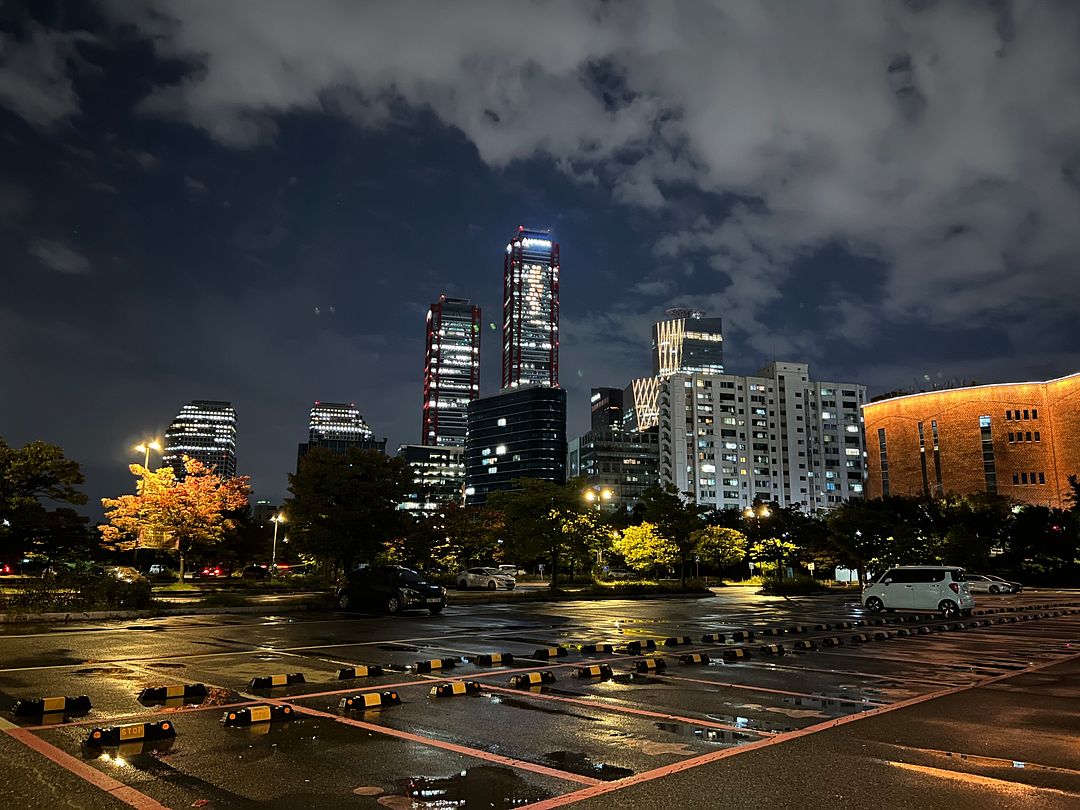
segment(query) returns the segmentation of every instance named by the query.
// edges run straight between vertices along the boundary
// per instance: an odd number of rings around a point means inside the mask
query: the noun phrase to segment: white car
[[[497,568],[485,567],[474,567],[458,572],[456,579],[458,588],[464,590],[474,587],[495,590],[499,588],[505,588],[511,591],[516,585],[516,578]]]
[[[972,593],[985,593],[994,594],[1011,592],[1011,586],[1006,583],[994,581],[987,576],[974,574],[965,574],[965,581]]]
[[[935,611],[950,617],[962,613],[969,614],[974,603],[962,568],[950,566],[900,566],[887,570],[864,588],[861,601],[868,611],[875,613],[885,610],[907,609],[925,611]]]

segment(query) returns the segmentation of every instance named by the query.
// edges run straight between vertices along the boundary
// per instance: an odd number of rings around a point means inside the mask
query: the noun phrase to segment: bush
[[[124,610],[149,608],[153,603],[151,585],[147,579],[139,578],[132,582],[126,582],[114,576],[89,573],[35,579],[10,595],[5,606],[9,612],[82,612],[94,610]]]
[[[763,585],[760,594],[771,595],[802,595],[831,592],[830,587],[809,576],[800,575],[795,577],[779,581],[774,579],[766,580]]]
[[[663,582],[651,581],[596,582],[591,590],[594,593],[604,595],[638,595],[676,593],[708,593],[709,591],[702,579],[688,579],[685,588],[680,587],[678,581]]]

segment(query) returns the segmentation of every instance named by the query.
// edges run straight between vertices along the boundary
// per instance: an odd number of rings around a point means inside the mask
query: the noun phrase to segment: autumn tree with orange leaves
[[[171,467],[166,466],[153,472],[138,464],[129,465],[137,480],[136,494],[102,499],[107,524],[101,527],[103,542],[117,548],[131,548],[137,545],[176,549],[179,554],[181,582],[184,574],[184,557],[194,545],[215,545],[235,528],[235,521],[229,516],[247,505],[250,488],[248,476],[223,478],[197,460],[185,457],[186,476],[178,481]]]

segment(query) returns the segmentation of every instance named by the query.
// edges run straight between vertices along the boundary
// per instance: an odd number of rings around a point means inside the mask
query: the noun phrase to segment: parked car
[[[476,567],[462,570],[456,575],[457,587],[463,591],[472,587],[485,588],[491,591],[501,587],[512,591],[516,585],[515,577],[497,568],[487,567]]]
[[[16,573],[15,568],[9,563],[4,563],[0,562],[0,575],[11,575]]]
[[[198,570],[197,577],[205,579],[219,579],[231,577],[231,568],[224,565],[208,565]]]
[[[634,574],[630,571],[626,569],[610,569],[606,575],[607,579],[615,581],[629,580],[634,578]]]
[[[103,573],[113,576],[125,582],[130,583],[142,578],[142,574],[135,568],[128,566],[110,566],[103,569]]]
[[[996,581],[985,575],[965,573],[965,580],[968,584],[972,593],[986,593],[990,594],[1009,593],[1012,591],[1011,585],[1002,581]]]
[[[245,579],[257,579],[255,580],[267,579],[271,576],[268,565],[253,565],[245,566],[241,573],[241,577]]]
[[[496,566],[500,572],[516,578],[521,572],[517,565],[503,564]]]
[[[909,609],[925,611],[937,611],[946,616],[954,616],[959,613],[970,614],[974,603],[962,568],[947,566],[901,566],[886,570],[875,580],[866,586],[862,595],[862,603],[871,613],[886,610]]]
[[[398,566],[366,566],[352,571],[338,583],[335,599],[337,607],[343,611],[363,607],[379,608],[392,615],[408,609],[428,609],[432,615],[440,613],[446,605],[446,589],[427,580],[416,571]]]
[[[1001,577],[994,575],[983,575],[989,580],[1000,585],[1003,592],[1014,593],[1020,593],[1023,589],[1022,583],[1007,580]]]

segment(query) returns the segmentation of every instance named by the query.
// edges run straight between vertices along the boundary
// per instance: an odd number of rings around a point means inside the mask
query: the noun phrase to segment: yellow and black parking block
[[[221,719],[221,723],[227,726],[245,726],[260,723],[281,722],[295,719],[296,713],[292,706],[284,705],[258,705],[236,709],[231,709],[225,712]]]
[[[821,640],[822,646],[826,648],[832,648],[842,646],[842,642],[840,638],[836,637],[829,637]]]
[[[624,646],[626,650],[632,653],[639,653],[644,650],[655,650],[657,647],[655,640],[650,639],[644,640],[635,640],[627,642]]]
[[[681,663],[686,665],[703,664],[710,664],[710,659],[707,654],[699,653],[694,653],[692,654],[685,654],[680,656],[679,659]]]
[[[793,635],[796,634],[801,634],[807,632],[808,628],[806,626],[798,625],[796,626],[788,627],[788,633]]]
[[[641,673],[657,671],[666,669],[666,663],[664,659],[660,658],[649,658],[632,662],[632,669],[637,672]]]
[[[475,681],[455,681],[433,685],[429,692],[429,696],[434,697],[448,697],[460,695],[479,695],[481,692],[481,685]]]
[[[851,629],[853,625],[851,622],[844,621],[844,622],[835,623],[834,626],[835,629]]]
[[[804,651],[812,651],[817,649],[817,644],[812,640],[800,639],[795,641],[793,646],[795,650]]]
[[[762,636],[774,637],[783,635],[784,632],[782,628],[771,627],[761,631]]]
[[[415,669],[418,672],[431,672],[435,670],[454,668],[458,662],[456,658],[442,658],[416,662]]]
[[[160,740],[176,737],[176,731],[172,721],[164,720],[154,723],[140,723],[92,729],[85,743],[89,747],[116,746],[123,743]]]
[[[680,637],[669,637],[663,642],[665,647],[686,646],[693,644],[692,639],[688,636],[682,636]]]
[[[168,701],[193,699],[204,700],[208,694],[207,687],[201,683],[195,683],[143,688],[137,699],[141,704]]]
[[[611,666],[607,664],[601,664],[574,668],[573,677],[581,679],[606,678],[613,678],[613,672]]]
[[[735,648],[731,649],[723,650],[723,660],[727,662],[745,660],[751,658],[749,651],[744,648]]]
[[[610,654],[614,653],[614,646],[611,644],[584,644],[579,647],[581,654]]]
[[[12,714],[19,717],[34,716],[39,716],[47,714],[78,714],[87,712],[93,707],[89,696],[83,695],[75,697],[55,697],[28,699],[19,699],[12,708]]]
[[[566,657],[568,654],[568,648],[561,646],[538,648],[533,652],[532,658],[536,659],[545,660],[557,657]]]
[[[861,644],[869,642],[870,638],[867,634],[863,633],[853,634],[850,638],[850,643],[855,644]]]
[[[894,632],[897,636],[906,637],[913,635],[914,631],[909,628],[900,628]]]
[[[831,627],[830,624],[824,623],[819,623],[814,625],[812,629],[815,631],[826,631],[832,628]]]
[[[269,689],[305,683],[306,679],[303,673],[290,673],[288,674],[279,674],[268,676],[255,677],[250,680],[249,689]]]
[[[786,651],[783,645],[774,643],[770,644],[762,645],[759,649],[762,654],[771,656],[774,655],[784,655]]]
[[[476,664],[484,666],[495,666],[514,663],[514,656],[510,653],[487,653],[477,655],[474,660]]]
[[[882,626],[887,623],[885,619],[879,618],[869,619],[868,624],[874,626]]]
[[[524,673],[513,675],[509,680],[509,685],[514,688],[528,688],[553,683],[556,681],[555,674],[548,670],[543,671]]]
[[[921,635],[932,634],[934,631],[933,627],[924,625],[914,629],[916,633]]]
[[[401,705],[402,701],[396,691],[384,691],[382,692],[366,692],[343,697],[338,704],[340,709],[352,711],[365,711],[385,707]]]
[[[377,665],[358,665],[356,666],[343,668],[339,669],[337,678],[340,680],[355,679],[359,678],[380,676],[385,674],[383,668]]]
[[[875,631],[872,636],[873,640],[878,641],[888,640],[890,637],[890,633],[883,631]]]
[[[701,642],[707,644],[722,644],[725,640],[725,634],[721,633],[710,633],[702,635]]]
[[[753,641],[755,640],[755,633],[751,630],[739,630],[732,633],[732,639],[734,642]]]

